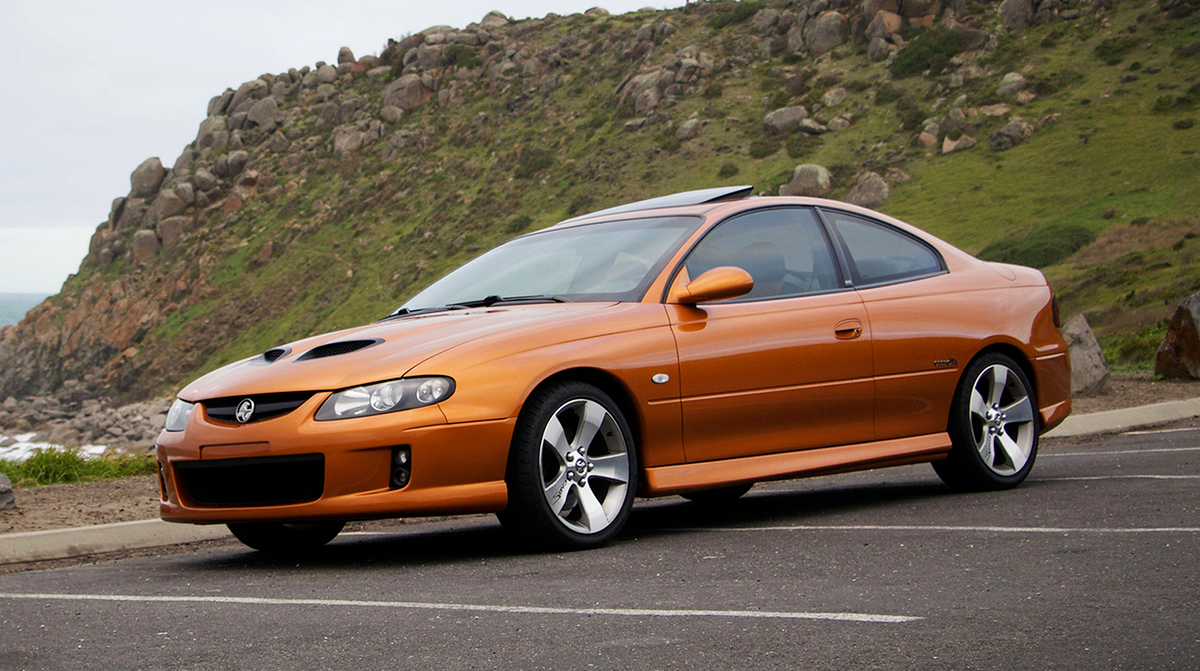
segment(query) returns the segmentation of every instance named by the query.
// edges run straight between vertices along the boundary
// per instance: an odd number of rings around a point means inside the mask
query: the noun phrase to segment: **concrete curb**
[[[1200,416],[1200,397],[1188,400],[1164,402],[1143,406],[1079,415],[1069,416],[1058,426],[1043,435],[1053,437],[1071,437],[1130,430]]]
[[[227,527],[219,525],[199,525],[171,524],[158,519],[153,519],[56,530],[0,534],[0,564],[9,564],[76,557],[86,555],[158,547],[198,541],[231,537]]]
[[[75,557],[93,554],[150,548],[231,537],[226,527],[221,525],[192,525],[167,523],[156,519],[66,529],[6,534],[0,534],[0,565]],[[1056,437],[1070,437],[1122,431],[1200,416],[1200,398],[1167,402],[1138,407],[1071,416],[1046,435]]]

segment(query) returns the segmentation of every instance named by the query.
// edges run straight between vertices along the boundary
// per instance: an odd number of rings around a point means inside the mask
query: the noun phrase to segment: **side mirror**
[[[730,299],[745,295],[753,289],[754,283],[752,276],[746,271],[738,267],[722,266],[707,271],[678,290],[671,298],[674,303],[689,305]]]

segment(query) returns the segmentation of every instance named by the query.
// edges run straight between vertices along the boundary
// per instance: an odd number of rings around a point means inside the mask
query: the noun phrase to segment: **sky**
[[[685,0],[470,0],[434,3],[405,0],[369,0],[262,2],[212,0],[202,3],[180,3],[157,0],[68,1],[6,0],[0,30],[0,61],[6,65],[0,140],[0,293],[56,293],[86,255],[91,233],[106,219],[113,199],[128,194],[130,173],[146,158],[157,155],[168,168],[195,137],[210,98],[264,73],[276,73],[322,61],[335,63],[339,47],[348,45],[357,56],[379,53],[387,41],[440,24],[463,27],[495,9],[517,19],[581,12],[598,4],[613,13],[683,5]]]

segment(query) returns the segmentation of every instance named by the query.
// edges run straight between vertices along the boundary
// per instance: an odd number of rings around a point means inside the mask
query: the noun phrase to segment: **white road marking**
[[[680,531],[709,532],[805,531],[940,531],[963,532],[1026,533],[1046,533],[1057,534],[1080,533],[1122,534],[1159,533],[1200,533],[1200,527],[1154,527],[1120,528],[1107,527],[1091,528],[1057,527],[1017,527],[983,526],[929,525],[791,525],[787,526],[686,528],[673,529]]]
[[[1171,433],[1195,431],[1200,431],[1200,427],[1189,427],[1185,428],[1162,429],[1156,430],[1145,430],[1124,432],[1123,435],[1148,435],[1166,433]]]
[[[1200,479],[1200,475],[1161,475],[1139,474],[1128,474],[1124,475],[1090,476],[1037,477],[1032,480],[1036,481],[1086,481],[1120,479],[1144,479],[1167,480],[1179,480]]]
[[[151,603],[197,603],[255,605],[354,607],[519,614],[646,617],[712,617],[735,618],[824,620],[875,623],[907,623],[924,619],[913,616],[827,612],[808,612],[729,610],[602,608],[574,608],[417,602],[372,601],[329,599],[292,599],[214,596],[175,596],[92,594],[0,593],[0,599],[17,599],[41,601],[85,601]]]
[[[1064,457],[1096,456],[1109,455],[1125,455],[1138,454],[1161,453],[1183,452],[1200,451],[1200,447],[1186,447],[1182,448],[1159,448],[1104,451],[1080,452],[1052,453],[1038,453],[1038,459]]]

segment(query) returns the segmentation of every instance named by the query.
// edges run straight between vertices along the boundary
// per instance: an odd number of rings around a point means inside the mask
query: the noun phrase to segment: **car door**
[[[677,286],[716,266],[737,266],[749,271],[756,285],[748,295],[733,300],[690,306],[667,306],[678,349],[685,453],[689,463],[869,441],[874,438],[873,416],[874,398],[870,326],[860,298],[842,279],[828,236],[812,208],[774,207],[737,215],[712,228],[689,253],[675,282]]]
[[[968,300],[955,290],[941,257],[933,247],[897,227],[859,215],[828,208],[820,208],[832,235],[842,250],[846,268],[872,323],[876,402],[876,433],[881,440],[945,432],[949,409],[961,366],[967,365],[961,323],[963,310],[987,309]]]

